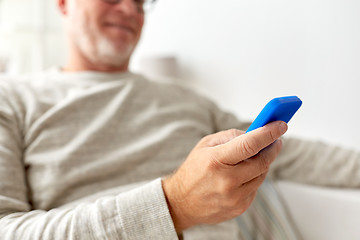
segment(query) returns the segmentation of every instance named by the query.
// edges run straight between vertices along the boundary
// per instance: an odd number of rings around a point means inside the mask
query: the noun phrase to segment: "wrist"
[[[168,177],[163,179],[162,180],[162,185],[164,193],[170,214],[175,228],[178,234],[188,228],[195,225],[190,217],[186,216],[187,203],[185,197],[182,197],[179,185],[173,179],[173,177]]]

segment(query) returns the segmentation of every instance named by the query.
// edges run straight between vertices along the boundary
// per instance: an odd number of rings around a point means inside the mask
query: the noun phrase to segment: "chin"
[[[97,62],[100,62],[104,64],[113,66],[117,67],[122,66],[128,64],[131,55],[134,50],[135,46],[135,44],[122,44],[117,46],[113,44],[108,41],[107,41],[97,45]]]
[[[128,64],[130,57],[136,46],[137,42],[134,37],[128,36],[118,36],[116,39],[114,36],[110,36],[106,34],[96,34],[96,32],[93,32],[91,37],[85,34],[81,35],[76,38],[77,45],[82,53],[94,64],[98,64],[115,67],[120,67]]]

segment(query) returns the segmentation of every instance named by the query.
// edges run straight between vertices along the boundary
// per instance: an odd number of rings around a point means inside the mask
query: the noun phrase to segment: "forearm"
[[[284,139],[284,146],[279,156],[272,165],[271,170],[271,176],[276,179],[284,179],[301,183],[335,187],[360,187],[360,153],[355,151],[325,144],[321,142],[306,141],[292,138]]]
[[[36,210],[27,212],[23,212],[13,209],[8,209],[7,213],[4,212],[0,221],[0,235],[6,239],[104,239],[178,239],[168,211],[167,206],[162,190],[160,178],[146,185],[114,197],[108,197],[102,198],[94,203],[85,203],[77,205],[75,208],[59,208],[48,211]]]

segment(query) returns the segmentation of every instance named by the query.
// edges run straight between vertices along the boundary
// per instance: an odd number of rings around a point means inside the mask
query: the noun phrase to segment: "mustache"
[[[127,16],[113,15],[105,18],[103,22],[105,23],[109,23],[126,26],[131,28],[135,29],[139,27],[139,23],[137,22],[136,18],[132,16]]]

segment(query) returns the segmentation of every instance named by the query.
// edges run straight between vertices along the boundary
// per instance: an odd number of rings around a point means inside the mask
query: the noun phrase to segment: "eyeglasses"
[[[138,12],[143,13],[143,12],[147,12],[152,9],[152,7],[156,1],[157,0],[132,0],[136,6],[138,11]],[[119,3],[123,0],[102,0],[103,2],[114,5]]]

